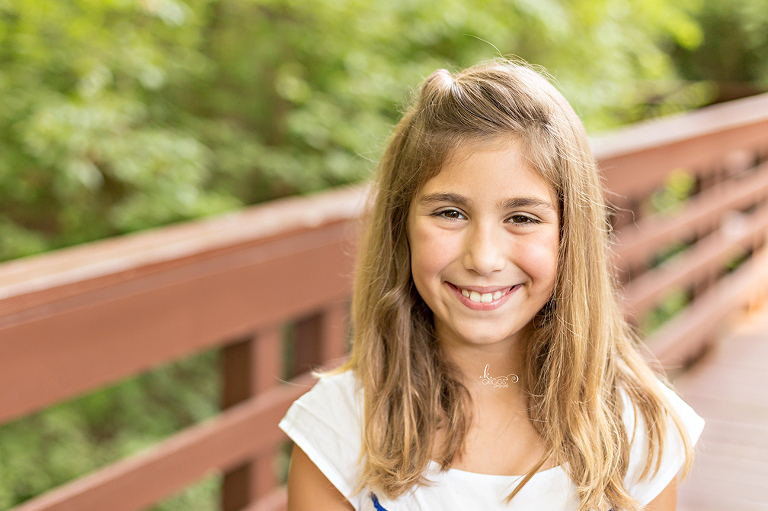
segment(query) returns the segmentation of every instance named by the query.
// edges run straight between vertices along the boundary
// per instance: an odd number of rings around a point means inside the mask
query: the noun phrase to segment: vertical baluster
[[[348,352],[349,331],[348,326],[349,305],[347,301],[339,301],[331,304],[325,308],[324,315],[324,321],[322,325],[321,343],[319,356],[322,363],[326,363],[343,358]]]
[[[224,379],[223,390],[223,409],[251,398],[277,384],[282,374],[282,338],[280,328],[276,326],[261,332],[255,336],[224,348],[222,355]],[[222,485],[222,511],[236,511],[254,502],[257,498],[266,495],[276,487],[275,463],[278,452],[278,445],[256,455],[252,460],[226,473]]]
[[[348,331],[348,301],[338,301],[328,305],[317,313],[296,322],[294,353],[294,359],[292,369],[292,374],[297,375],[344,357],[347,351]]]

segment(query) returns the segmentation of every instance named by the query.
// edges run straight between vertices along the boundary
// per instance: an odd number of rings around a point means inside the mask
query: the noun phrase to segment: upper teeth
[[[465,289],[462,289],[462,295],[469,298],[472,301],[478,303],[490,303],[491,301],[499,299],[502,295],[502,291],[497,291],[493,293],[486,293],[482,294],[476,291],[469,291]]]

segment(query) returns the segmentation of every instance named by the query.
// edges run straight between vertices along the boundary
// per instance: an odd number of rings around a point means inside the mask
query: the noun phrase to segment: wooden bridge
[[[0,423],[6,423],[203,350],[220,348],[223,386],[222,411],[213,419],[190,427],[151,448],[21,504],[14,511],[141,511],[213,473],[223,474],[221,510],[284,510],[285,497],[274,462],[285,440],[276,425],[292,401],[312,385],[307,370],[343,358],[347,343],[347,314],[357,216],[363,195],[362,188],[346,188],[303,198],[286,199],[220,217],[107,240],[0,265]],[[768,510],[768,313],[763,305],[768,287],[768,94],[630,128],[593,140],[616,216],[615,259],[629,317],[643,328],[670,312],[670,303],[688,304],[646,337],[647,344],[676,380],[684,397],[708,420],[692,476],[680,487],[681,510]],[[682,190],[685,201],[669,193]],[[283,364],[287,349],[292,363]]]

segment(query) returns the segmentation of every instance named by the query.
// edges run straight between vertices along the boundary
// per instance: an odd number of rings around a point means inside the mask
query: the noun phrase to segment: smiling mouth
[[[512,290],[518,287],[517,285],[515,286],[500,289],[490,292],[482,293],[476,290],[467,289],[456,286],[454,286],[464,297],[469,299],[472,303],[481,303],[488,304],[498,300],[507,295]]]

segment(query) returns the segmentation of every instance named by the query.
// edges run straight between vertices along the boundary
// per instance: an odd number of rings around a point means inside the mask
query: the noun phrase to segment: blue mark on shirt
[[[377,511],[387,511],[379,502],[377,496],[373,493],[370,494],[374,506]]]

